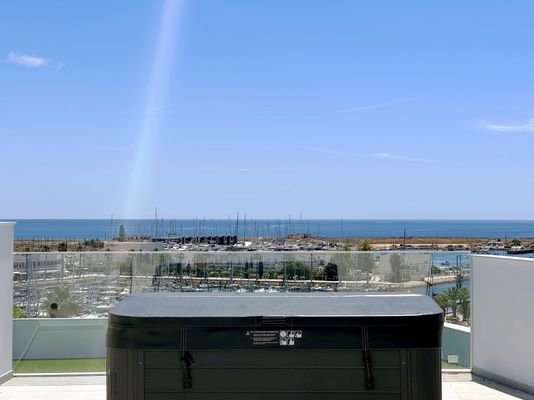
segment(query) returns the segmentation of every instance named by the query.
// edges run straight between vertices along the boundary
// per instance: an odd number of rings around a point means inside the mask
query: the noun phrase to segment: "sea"
[[[364,219],[258,219],[233,218],[225,219],[195,219],[33,219],[1,220],[15,222],[15,240],[30,239],[67,240],[96,239],[107,240],[118,235],[120,226],[124,225],[126,236],[145,236],[158,237],[236,235],[240,237],[283,237],[289,234],[303,233],[318,237],[347,238],[408,237],[425,237],[429,238],[452,237],[508,239],[513,238],[534,238],[534,221],[526,220],[432,220],[398,219],[392,220]]]

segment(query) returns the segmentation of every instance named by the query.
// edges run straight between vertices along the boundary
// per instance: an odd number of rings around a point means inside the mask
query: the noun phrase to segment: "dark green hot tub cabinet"
[[[399,400],[441,400],[440,350],[443,315],[441,310],[429,297],[413,295],[321,294],[159,294],[131,295],[110,311],[107,338],[107,400],[114,400],[333,400],[364,399]]]

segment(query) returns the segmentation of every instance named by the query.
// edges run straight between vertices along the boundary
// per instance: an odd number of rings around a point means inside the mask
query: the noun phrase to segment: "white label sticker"
[[[272,330],[250,330],[245,332],[245,336],[249,337],[253,345],[257,346],[268,345],[272,345],[277,344],[281,346],[294,346],[297,339],[301,339],[303,335],[301,330],[282,330],[278,331]]]

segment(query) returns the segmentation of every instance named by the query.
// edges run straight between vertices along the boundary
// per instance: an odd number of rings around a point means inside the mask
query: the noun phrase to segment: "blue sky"
[[[532,1],[446,1],[266,1],[226,0],[78,2],[34,1],[1,3],[0,10],[0,218],[65,218],[152,217],[155,205],[164,218],[223,218],[238,211],[252,218],[284,218],[289,214],[312,218],[421,218],[534,219],[534,78]]]

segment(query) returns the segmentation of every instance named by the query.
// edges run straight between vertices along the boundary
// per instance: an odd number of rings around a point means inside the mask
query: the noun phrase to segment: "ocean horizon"
[[[317,237],[352,238],[404,237],[426,237],[507,238],[534,238],[534,220],[472,220],[452,219],[448,220],[438,219],[291,219],[193,219],[17,219],[1,219],[0,221],[15,221],[15,240],[45,239],[54,240],[70,240],[93,239],[107,240],[118,235],[120,225],[123,225],[128,236],[144,236],[159,237],[236,235],[240,237],[283,237],[289,234],[301,233]]]

